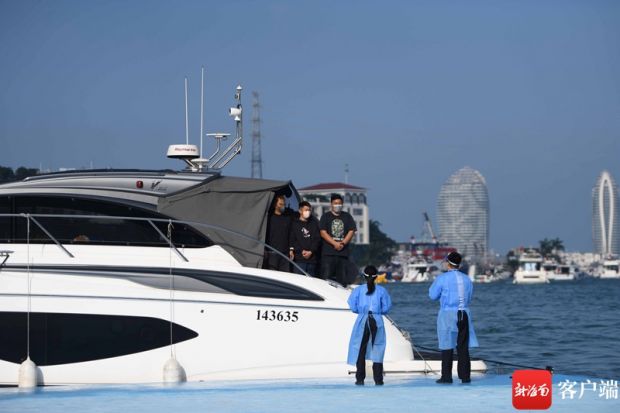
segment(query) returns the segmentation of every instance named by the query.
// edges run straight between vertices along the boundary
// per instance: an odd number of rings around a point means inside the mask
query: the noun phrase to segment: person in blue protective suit
[[[391,308],[391,299],[385,288],[375,285],[378,270],[373,266],[367,266],[364,270],[364,276],[366,283],[355,288],[348,299],[348,303],[351,310],[358,315],[351,334],[349,345],[347,362],[351,365],[356,365],[356,385],[363,385],[366,374],[365,369],[365,362],[368,358],[373,361],[373,377],[376,385],[383,385],[383,360],[386,347],[386,336],[382,314],[387,314]]]
[[[441,377],[436,383],[447,384],[452,383],[453,349],[457,348],[458,362],[457,371],[462,383],[470,383],[471,366],[469,352],[469,347],[478,347],[478,342],[474,331],[469,308],[473,291],[473,285],[469,277],[458,270],[461,263],[461,255],[456,252],[451,252],[446,258],[446,264],[448,271],[438,276],[429,289],[429,297],[433,300],[440,300],[440,308],[437,319],[437,333],[442,359],[442,366]]]

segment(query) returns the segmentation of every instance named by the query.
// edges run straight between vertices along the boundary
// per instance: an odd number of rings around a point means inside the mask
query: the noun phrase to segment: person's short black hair
[[[337,200],[343,201],[342,195],[335,193],[331,195],[331,199],[330,202],[335,202],[333,201]]]
[[[307,207],[312,208],[310,203],[306,201],[303,201],[299,203],[299,209],[304,208],[302,207]]]
[[[454,252],[450,252],[446,258],[446,261],[450,264],[457,268],[460,266],[462,259],[461,255],[457,252],[453,251]]]

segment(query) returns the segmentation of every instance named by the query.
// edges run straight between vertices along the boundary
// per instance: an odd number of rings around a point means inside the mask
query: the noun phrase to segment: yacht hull
[[[517,271],[514,276],[513,284],[535,284],[550,283],[545,273],[541,272],[525,272]]]
[[[69,334],[72,341],[83,341],[82,346],[55,338],[81,326],[51,321],[44,335],[32,321],[30,349],[38,355],[30,354],[39,368],[41,384],[157,383],[163,381],[163,366],[173,354],[184,369],[188,381],[212,380],[329,377],[346,377],[353,367],[346,364],[349,336],[356,316],[346,306],[347,290],[334,288],[324,281],[303,277],[303,281],[323,285],[319,290],[331,289],[331,297],[323,301],[312,302],[292,300],[262,299],[233,295],[175,291],[145,287],[111,273],[107,276],[72,273],[68,275],[34,270],[30,273],[32,288],[30,299],[31,321],[44,316],[51,320],[61,314],[63,320],[71,320],[76,317],[116,317],[108,324],[102,324],[101,331]],[[84,348],[101,346],[100,340],[110,340],[111,346],[132,346],[112,340],[105,332],[108,328],[121,330],[132,324],[122,324],[123,318],[156,320],[166,326],[164,340],[168,343],[167,327],[172,320],[175,331],[184,327],[196,335],[171,345],[160,342],[156,348],[92,360],[55,364],[59,360],[48,359],[47,353],[59,352],[58,346],[66,345],[86,354],[84,358],[93,357]],[[28,312],[27,275],[23,270],[12,272],[9,268],[1,271],[3,281],[0,291],[0,317],[15,314],[25,317]],[[387,343],[385,362],[393,371],[420,372],[426,369],[422,361],[414,361],[410,342],[389,320],[386,324]],[[0,384],[13,386],[17,383],[19,363],[28,354],[26,346],[21,351],[21,359],[0,360]],[[24,323],[15,328],[2,334],[28,336]],[[145,327],[136,327],[147,330],[138,334],[138,341],[144,335],[157,335]],[[73,356],[60,354],[60,358]]]

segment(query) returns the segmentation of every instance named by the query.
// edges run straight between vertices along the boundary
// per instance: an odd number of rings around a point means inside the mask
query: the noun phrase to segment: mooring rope
[[[31,304],[31,284],[30,261],[30,215],[28,214],[26,215],[27,221],[27,272],[28,294],[28,298],[27,305],[28,309],[27,314],[27,358],[30,359],[30,326]]]
[[[172,232],[173,226],[171,220],[169,220],[167,231],[167,236],[170,241],[169,254],[169,294],[170,316],[170,353],[171,357],[175,356],[174,352],[173,337],[174,308],[174,275],[172,271],[172,254],[173,250],[172,237]]]
[[[544,368],[538,367],[529,366],[518,364],[482,358],[477,358],[480,360],[486,362],[505,366],[516,367],[524,369],[541,370],[546,370],[553,371],[552,366],[545,366]],[[424,350],[439,353],[442,351],[436,349],[423,346],[416,346]],[[412,345],[414,349],[416,347]]]
[[[429,363],[426,360],[421,353],[413,343],[411,343],[413,349],[423,361],[425,365],[425,374],[429,374],[427,373],[429,372],[436,374],[440,374],[437,371],[431,368]]]

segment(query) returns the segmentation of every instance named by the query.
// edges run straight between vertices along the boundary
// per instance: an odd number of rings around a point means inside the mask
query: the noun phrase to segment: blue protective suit
[[[469,347],[478,347],[478,341],[474,331],[471,313],[469,309],[473,291],[473,284],[468,276],[456,270],[452,270],[442,274],[437,277],[429,289],[429,297],[433,300],[440,299],[440,307],[437,319],[437,332],[440,351],[456,348],[458,331],[457,324],[457,314],[458,310],[463,310],[468,313],[469,327]]]
[[[365,326],[368,321],[368,314],[371,310],[377,325],[377,332],[373,343],[369,342],[367,348],[365,358],[377,363],[382,363],[386,347],[386,337],[383,318],[382,315],[388,313],[391,308],[391,299],[387,291],[382,287],[377,285],[372,295],[366,295],[368,285],[364,284],[355,288],[348,299],[348,303],[351,310],[358,315],[353,328],[350,339],[347,361],[348,364],[355,365],[358,357]]]

